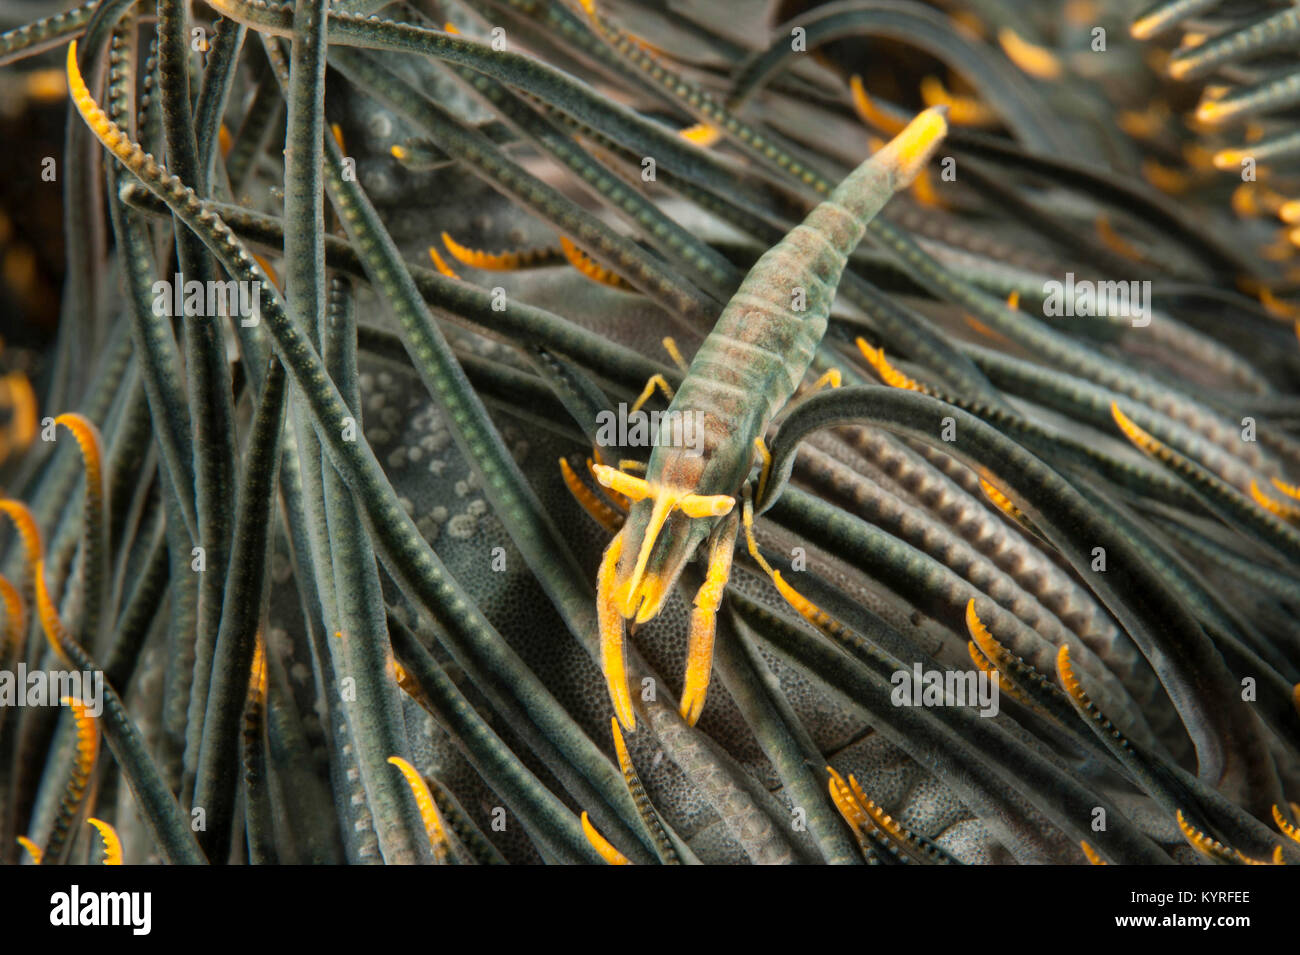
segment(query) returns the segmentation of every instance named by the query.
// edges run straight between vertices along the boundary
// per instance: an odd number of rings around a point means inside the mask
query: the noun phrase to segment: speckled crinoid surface
[[[1285,3],[1118,0],[735,2],[99,0],[74,8],[0,0],[1,330],[0,472],[0,861],[8,863],[829,863],[908,864],[1300,862],[1300,324],[1296,13]],[[909,186],[876,170],[887,204],[838,262],[772,253],[733,302],[743,279],[837,184],[927,108],[944,106],[946,135]],[[718,507],[663,528],[730,528],[736,543],[719,531],[699,546],[653,619],[630,624],[601,560],[612,538],[637,541],[664,490]],[[762,435],[748,481],[659,484],[649,430],[609,426],[668,410],[700,415],[744,453]],[[827,330],[800,365],[779,324],[822,306]],[[615,716],[611,619],[624,629],[632,712]],[[712,676],[697,720],[678,713],[686,672]],[[704,617],[714,626],[711,663],[686,652]],[[723,314],[733,315],[726,348],[705,339]],[[736,526],[753,502],[755,544]]]

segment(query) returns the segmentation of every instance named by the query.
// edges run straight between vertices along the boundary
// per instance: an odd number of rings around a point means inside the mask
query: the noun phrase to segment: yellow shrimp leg
[[[603,555],[597,578],[597,613],[601,644],[602,665],[615,711],[620,723],[630,731],[635,730],[636,722],[626,671],[625,623],[616,600],[617,565],[623,549],[626,527],[611,540]]]
[[[711,674],[717,611],[730,575],[739,523],[735,509],[715,530],[711,539],[706,580],[695,596],[688,641],[687,669],[680,707],[681,715],[690,726],[696,723],[704,706]]]
[[[657,387],[670,403],[674,396],[674,391],[662,375],[657,373],[648,379],[642,391],[630,409],[633,412],[639,411],[654,392]]]

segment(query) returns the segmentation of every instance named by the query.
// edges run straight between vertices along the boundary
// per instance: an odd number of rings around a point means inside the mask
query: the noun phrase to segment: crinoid
[[[0,611],[0,862],[1027,863],[1300,862],[1300,358],[1296,270],[1295,203],[1295,11],[1274,4],[1168,3],[1146,13],[1124,0],[640,4],[627,0],[297,0],[98,0],[26,25],[0,1],[0,97],[16,135],[2,163],[28,177],[0,219],[10,348],[0,356]],[[62,200],[62,266],[41,245],[57,196]],[[61,152],[36,135],[68,109]]]

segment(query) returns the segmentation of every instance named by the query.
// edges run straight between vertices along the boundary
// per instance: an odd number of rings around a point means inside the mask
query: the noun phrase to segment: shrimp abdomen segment
[[[947,129],[943,109],[925,110],[898,136],[852,172],[805,220],[762,256],[745,277],[698,352],[669,409],[701,417],[704,431],[703,452],[711,461],[704,469],[699,489],[707,493],[734,493],[747,470],[752,443],[799,387],[825,332],[830,310],[847,260],[862,238],[867,225],[897,190],[906,186],[920,170]],[[660,477],[664,455],[652,455],[648,477]]]

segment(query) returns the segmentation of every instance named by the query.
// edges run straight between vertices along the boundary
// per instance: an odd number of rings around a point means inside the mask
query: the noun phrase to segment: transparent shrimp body
[[[597,468],[598,480],[633,501],[626,523],[605,551],[597,584],[603,663],[618,721],[631,730],[636,724],[626,678],[624,633],[627,620],[642,624],[656,617],[689,559],[708,542],[708,574],[694,604],[682,714],[692,723],[700,715],[711,665],[714,617],[729,570],[738,522],[737,501],[754,463],[755,442],[799,386],[821,341],[842,270],[869,222],[893,194],[913,180],[947,130],[943,108],[925,110],[893,140],[854,171],[836,190],[754,265],[706,338],[672,401],[664,423],[688,420],[703,439],[686,448],[662,435],[641,478],[604,465]]]

